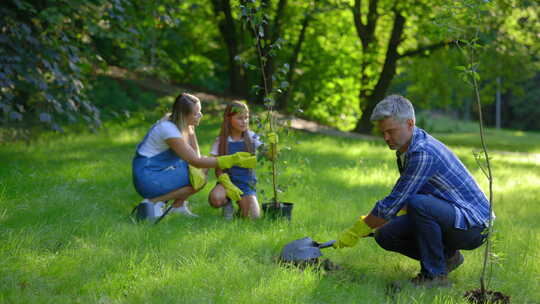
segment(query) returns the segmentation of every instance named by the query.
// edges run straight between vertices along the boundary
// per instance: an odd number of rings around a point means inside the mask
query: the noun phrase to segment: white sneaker
[[[222,207],[223,217],[227,220],[232,220],[234,215],[234,208],[232,203],[229,199],[227,203]]]
[[[183,206],[179,207],[173,207],[170,212],[170,213],[181,214],[191,217],[195,217],[193,218],[200,217],[196,214],[192,213],[188,206],[188,203],[189,202],[185,201]]]
[[[159,202],[154,203],[154,217],[157,218],[161,217],[163,214],[163,207],[165,206],[164,202],[159,201]]]

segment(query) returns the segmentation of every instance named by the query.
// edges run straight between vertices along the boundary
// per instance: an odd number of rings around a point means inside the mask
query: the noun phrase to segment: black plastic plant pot
[[[291,221],[292,212],[294,205],[293,203],[283,202],[285,203],[279,203],[277,204],[273,202],[269,203],[266,203],[262,204],[262,209],[266,218],[273,219],[278,219],[285,218],[289,221]]]

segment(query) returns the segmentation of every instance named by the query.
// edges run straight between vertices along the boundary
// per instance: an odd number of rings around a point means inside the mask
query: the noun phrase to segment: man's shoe
[[[234,215],[234,208],[232,203],[229,199],[228,202],[222,207],[223,217],[227,220],[232,220]]]
[[[428,288],[437,287],[451,287],[451,283],[448,279],[446,275],[437,275],[433,277],[427,275],[423,273],[419,273],[416,277],[412,278],[410,281],[414,286],[419,287],[424,287]]]
[[[454,255],[446,260],[446,269],[448,274],[460,266],[464,261],[464,257],[458,249]]]
[[[181,214],[186,216],[195,218],[200,217],[196,214],[195,214],[189,209],[187,200],[185,201],[183,206],[179,207],[173,207],[170,212],[170,213]]]

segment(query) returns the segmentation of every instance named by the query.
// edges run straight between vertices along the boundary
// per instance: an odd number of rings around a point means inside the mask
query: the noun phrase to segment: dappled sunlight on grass
[[[119,143],[127,143],[134,144],[138,143],[141,139],[141,134],[138,133],[140,132],[136,132],[125,130],[124,130],[115,134],[114,138],[114,142]]]
[[[538,174],[530,173],[524,173],[519,175],[513,174],[509,174],[508,179],[503,182],[496,183],[494,186],[495,187],[494,192],[500,194],[505,194],[508,192],[512,192],[521,191],[518,196],[525,195],[529,195],[537,192],[532,189],[539,187],[538,186],[540,182],[540,177]],[[501,178],[501,175],[497,176]]]
[[[513,131],[505,130],[497,130],[489,129],[486,133],[486,142],[487,146],[490,151],[504,151],[517,152],[540,153],[540,133],[534,132]],[[447,133],[433,134],[436,138],[449,145],[454,146],[461,146],[473,148],[479,150],[481,149],[481,144],[478,132],[470,132],[466,133],[459,132],[455,133]]]
[[[330,272],[280,267],[275,261],[284,245],[296,239],[308,236],[321,242],[333,239],[361,215],[369,212],[375,202],[387,195],[399,175],[395,163],[395,154],[381,142],[335,138],[296,132],[289,143],[294,151],[283,151],[280,180],[281,200],[295,203],[291,222],[262,220],[256,222],[237,220],[229,222],[223,220],[219,209],[210,208],[206,202],[210,186],[189,199],[193,210],[201,218],[191,219],[176,215],[168,216],[157,227],[147,223],[133,224],[127,216],[139,199],[131,183],[131,160],[135,146],[153,122],[149,121],[126,121],[121,126],[113,125],[107,133],[52,136],[33,145],[15,144],[0,148],[0,158],[8,160],[0,169],[0,255],[0,302],[117,303],[183,302],[274,303],[462,303],[461,297],[464,290],[477,287],[483,250],[463,251],[467,262],[450,276],[457,286],[451,290],[423,290],[407,287],[392,300],[386,294],[386,285],[393,280],[406,280],[419,270],[418,262],[380,249],[373,238],[362,239],[356,247],[342,250],[324,249],[324,255],[343,268],[339,271]],[[495,193],[494,209],[497,214],[495,252],[500,259],[494,268],[493,288],[510,294],[517,303],[528,303],[540,293],[539,287],[530,283],[540,276],[539,222],[540,210],[536,207],[540,194],[540,172],[537,155],[492,153]],[[455,141],[454,150],[472,172],[483,189],[487,191],[487,183],[474,158],[472,143]],[[202,152],[207,154],[219,128],[218,119],[209,119],[198,131]],[[259,203],[268,202],[270,189],[267,168],[257,168]],[[523,150],[534,151],[537,143],[528,143]],[[211,171],[209,185],[214,185],[216,179]],[[531,136],[513,134],[531,142]]]
[[[505,154],[494,152],[491,157],[495,165],[499,165],[502,166],[506,165],[523,164],[538,166],[540,166],[540,154],[519,154],[505,153]]]

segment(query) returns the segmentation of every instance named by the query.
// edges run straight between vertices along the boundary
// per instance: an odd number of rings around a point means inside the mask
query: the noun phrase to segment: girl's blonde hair
[[[238,113],[244,113],[249,114],[249,109],[247,105],[239,101],[233,101],[226,106],[223,117],[223,120],[219,136],[219,142],[218,151],[219,155],[228,155],[228,138],[231,134],[231,117]],[[248,134],[249,127],[242,135],[243,139],[244,139],[245,149],[247,152],[254,153],[254,149],[252,141]]]
[[[189,115],[193,113],[196,104],[200,104],[200,100],[196,96],[186,93],[181,93],[176,99],[172,107],[172,111],[169,115],[168,120],[172,122],[177,126],[180,131],[185,130],[186,126],[185,118]]]

